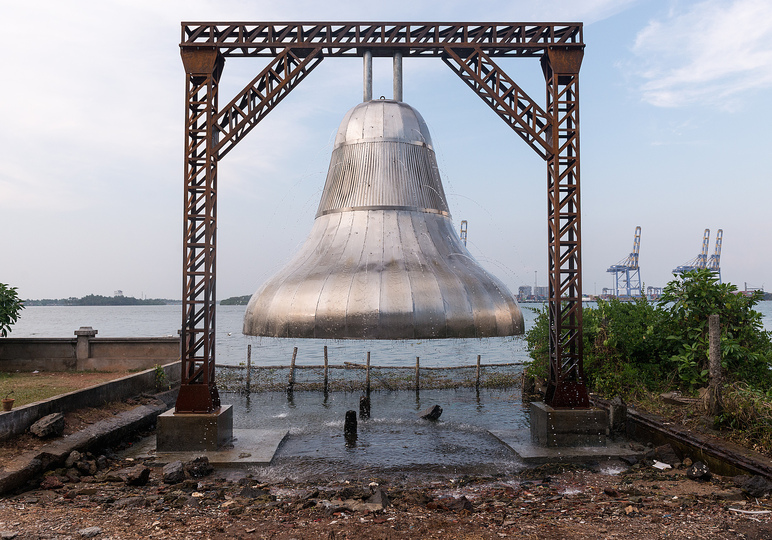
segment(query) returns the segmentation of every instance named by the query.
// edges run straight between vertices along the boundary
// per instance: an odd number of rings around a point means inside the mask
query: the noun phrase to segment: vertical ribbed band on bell
[[[326,183],[316,216],[335,211],[392,207],[449,214],[448,207],[433,151],[423,145],[392,141],[382,142],[364,142],[339,146],[333,151]]]

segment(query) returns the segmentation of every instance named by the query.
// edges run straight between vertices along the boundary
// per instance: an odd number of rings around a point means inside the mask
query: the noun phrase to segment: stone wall
[[[116,371],[145,369],[179,360],[180,356],[180,337],[134,338],[96,338],[97,331],[87,326],[75,331],[75,338],[0,338],[0,370],[5,372],[20,371],[30,372],[35,370],[48,371],[86,370]]]

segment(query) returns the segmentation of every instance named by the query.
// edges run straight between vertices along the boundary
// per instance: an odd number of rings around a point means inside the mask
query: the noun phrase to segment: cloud
[[[644,81],[640,89],[644,101],[659,107],[676,107],[693,104],[700,105],[718,105],[724,108],[732,108],[744,93],[772,86],[772,4],[766,0],[707,0],[692,4],[686,9],[672,8],[665,18],[652,20],[637,35],[632,52],[638,57],[637,76]]]

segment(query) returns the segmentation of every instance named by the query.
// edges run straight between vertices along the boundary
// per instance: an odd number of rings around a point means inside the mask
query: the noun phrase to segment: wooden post
[[[295,377],[295,366],[296,358],[298,350],[298,347],[294,347],[293,354],[291,361],[290,367],[289,380],[288,388],[287,389],[288,393],[292,393],[294,389]]]
[[[366,394],[369,398],[371,386],[370,383],[370,355],[371,357],[370,351],[367,352],[366,365]]]
[[[721,338],[720,319],[718,314],[711,314],[709,318],[709,384],[707,396],[706,407],[709,414],[714,416],[720,414],[723,408],[722,397],[722,381],[723,377],[722,373],[720,340]]]
[[[476,374],[476,388],[479,388],[480,384],[481,366],[481,355],[477,355]]]
[[[325,344],[324,349],[324,393],[327,394],[328,392],[328,348]]]
[[[247,362],[246,385],[246,391],[248,395],[250,391],[251,381],[251,344],[248,344],[247,353]]]
[[[418,356],[416,357],[415,374],[415,391],[419,393],[420,387],[420,361]]]

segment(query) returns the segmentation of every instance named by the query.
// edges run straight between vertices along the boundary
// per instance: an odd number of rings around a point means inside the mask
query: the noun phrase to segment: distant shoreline
[[[88,295],[81,298],[77,298],[73,297],[60,299],[38,299],[40,300],[27,299],[23,300],[24,307],[35,306],[142,306],[165,305],[178,305],[182,303],[181,300],[164,299],[140,299],[128,296],[115,296],[109,297],[98,295]]]

